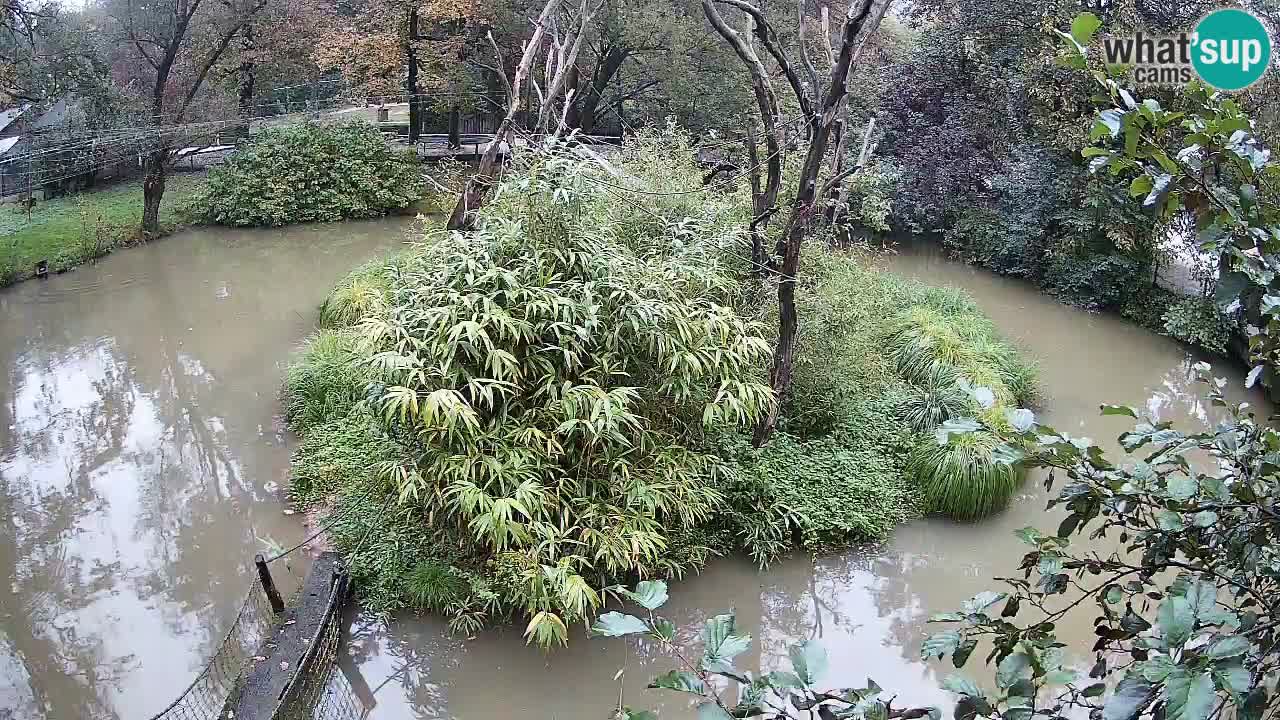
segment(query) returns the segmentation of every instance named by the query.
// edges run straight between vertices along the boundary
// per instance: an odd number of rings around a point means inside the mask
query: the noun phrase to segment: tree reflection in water
[[[0,562],[11,591],[0,598],[0,719],[63,720],[148,717],[191,681],[222,638],[249,587],[251,558],[267,543],[290,545],[302,535],[295,520],[282,516],[276,490],[286,478],[289,447],[274,423],[282,364],[314,322],[315,307],[334,281],[362,260],[399,240],[400,220],[269,233],[198,231],[109,257],[99,265],[41,283],[26,283],[0,293]]]

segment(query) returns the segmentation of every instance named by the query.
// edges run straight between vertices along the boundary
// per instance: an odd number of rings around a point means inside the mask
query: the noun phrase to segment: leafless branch
[[[805,34],[805,0],[797,0],[798,42],[801,57],[807,72],[810,86],[815,96],[820,92],[818,72],[809,54]]]
[[[801,111],[807,117],[811,117],[814,111],[811,97],[793,68],[789,58],[779,44],[776,36],[762,11],[744,0],[713,0],[716,2],[740,9],[747,13],[754,21],[754,35],[761,43],[773,58],[787,79],[795,94]]]
[[[821,27],[823,41],[826,52],[829,65],[834,65],[836,56],[832,42],[831,37],[828,6],[824,5],[821,9],[820,23]]]
[[[491,31],[487,31],[486,36],[494,51],[497,59],[497,63],[496,74],[501,78],[505,88],[508,100],[510,103],[513,93],[511,82],[505,71],[505,62],[500,49]]]
[[[218,41],[202,62],[196,76],[189,86],[177,113],[177,118],[181,119],[185,114],[190,104],[200,89],[208,73],[220,59],[234,37],[239,34],[257,12],[266,6],[266,0],[256,0],[241,17],[226,31],[221,35]]]
[[[749,119],[747,136],[748,152],[753,169],[752,181],[753,211],[760,220],[751,227],[753,258],[757,267],[765,267],[764,235],[767,221],[771,214],[765,212],[775,206],[781,188],[783,135],[779,122],[779,106],[769,73],[749,40],[750,34],[745,36],[729,26],[715,5],[715,0],[703,0],[704,13],[715,30],[733,49],[746,66],[752,80],[752,88],[763,125],[766,151],[766,178],[761,188],[754,135],[754,121]]]
[[[603,6],[605,0],[598,0],[593,8],[590,0],[582,0],[578,13],[578,25],[571,37],[557,43],[556,64],[554,74],[549,81],[546,95],[541,99],[537,122],[535,128],[537,132],[545,132],[552,106],[564,88],[568,78],[570,68],[576,63],[583,40],[587,33],[588,27],[595,15]],[[563,120],[556,130],[557,134],[564,128]],[[567,110],[562,114],[562,118],[567,118]]]
[[[868,121],[864,134],[862,148],[856,163],[851,167],[843,170],[827,180],[819,196],[824,197],[837,187],[846,179],[864,169],[869,157],[870,141],[875,125],[875,117]]]
[[[512,90],[507,112],[485,150],[476,173],[467,182],[451,214],[447,227],[451,230],[468,230],[474,221],[474,215],[484,202],[490,185],[496,175],[498,150],[503,142],[509,139],[515,118],[520,109],[521,91],[524,80],[529,74],[546,31],[548,20],[557,9],[562,0],[548,0],[534,25],[534,30],[524,50],[511,81]]]

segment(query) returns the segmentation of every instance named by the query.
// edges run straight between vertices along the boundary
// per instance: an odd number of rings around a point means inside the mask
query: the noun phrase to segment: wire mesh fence
[[[328,672],[329,679],[326,684],[324,692],[319,698],[312,715],[313,720],[365,720],[369,715],[372,708],[358,696],[347,677],[335,662]]]
[[[190,108],[187,118],[201,118],[179,122],[156,117],[134,119],[132,124],[99,128],[71,124],[47,127],[21,135],[17,144],[0,153],[0,196],[51,190],[56,193],[77,189],[69,186],[106,169],[127,166],[139,168],[144,157],[157,150],[169,150],[173,161],[182,157],[174,152],[184,148],[222,147],[235,144],[253,128],[297,122],[302,118],[338,122],[361,118],[372,121],[376,112],[370,105],[454,102],[476,107],[464,115],[477,132],[488,124],[495,126],[493,100],[479,93],[366,96],[340,86],[305,89],[310,86],[298,86],[299,90],[247,107],[215,105]]]
[[[360,699],[337,661],[341,646],[342,626],[338,616],[334,616],[323,629],[316,641],[316,647],[308,665],[301,668],[298,682],[291,688],[280,710],[276,715],[276,720],[363,720],[367,718],[371,709]]]
[[[211,659],[191,684],[171,703],[149,720],[214,720],[232,717],[228,711],[239,690],[238,683],[271,636],[280,616],[275,614],[260,579],[255,579],[249,588],[237,614]],[[330,599],[325,621],[307,644],[307,651],[295,667],[294,673],[282,696],[273,720],[365,720],[371,709],[370,704],[360,698],[337,662],[341,647],[343,625],[339,611],[345,595],[346,581],[344,577]]]
[[[234,620],[209,662],[191,684],[167,707],[153,716],[150,720],[211,720],[225,717],[225,707],[247,662],[268,636],[275,621],[275,617],[259,581],[254,579]]]

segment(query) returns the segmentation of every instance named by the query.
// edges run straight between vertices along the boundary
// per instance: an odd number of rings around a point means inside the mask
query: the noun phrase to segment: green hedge
[[[232,156],[228,163],[211,173],[206,187],[193,198],[191,209],[196,217],[205,223],[235,226],[278,226],[297,223],[376,217],[404,210],[423,198],[424,186],[423,171],[414,151],[392,149],[373,125],[358,122],[338,125],[305,124],[262,130]]]

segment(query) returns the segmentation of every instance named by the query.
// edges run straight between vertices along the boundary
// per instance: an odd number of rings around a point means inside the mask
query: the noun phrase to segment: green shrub
[[[712,237],[739,238],[739,248],[743,247],[740,237],[751,220],[749,191],[741,187],[732,192],[708,192],[702,181],[705,171],[698,163],[692,136],[670,123],[665,128],[640,130],[629,136],[621,149],[604,160],[592,158],[591,165],[607,162],[614,171],[576,177],[576,182],[588,184],[607,201],[594,203],[593,211],[603,226],[608,227],[616,241],[642,257],[655,249],[670,248],[710,254],[700,258],[698,262],[730,267],[744,273],[750,269],[737,250],[727,254],[720,243],[706,244],[703,239]],[[520,202],[520,196],[507,195],[509,202]]]
[[[1231,319],[1220,310],[1211,298],[1188,297],[1171,305],[1163,315],[1164,328],[1169,335],[1179,340],[1215,353],[1225,354],[1234,329]]]
[[[978,315],[982,313],[970,294],[961,289],[947,286],[941,287],[928,286],[922,289],[916,296],[915,302],[930,307],[945,315],[951,316],[964,315]]]
[[[918,445],[937,445],[930,430],[949,419],[971,416],[979,409],[960,381],[991,390],[998,415],[1013,404],[1028,405],[1037,397],[1037,369],[1006,342],[968,294],[955,289],[930,287],[870,269],[858,255],[815,253],[804,258],[808,276],[799,298],[801,315],[807,319],[797,355],[794,383],[780,426],[788,434],[777,451],[768,446],[757,456],[736,455],[737,467],[758,478],[753,506],[788,510],[771,514],[773,527],[758,528],[745,521],[755,535],[769,539],[782,534],[780,525],[801,527],[805,544],[828,546],[850,541],[876,539],[885,519],[911,514],[913,505],[901,497],[907,454]],[[856,495],[839,504],[814,501],[843,491],[848,481]],[[886,510],[869,521],[861,515],[870,504]],[[852,469],[848,458],[856,458],[860,469]],[[908,473],[907,488],[919,478]]]
[[[939,425],[953,418],[972,415],[974,405],[971,397],[959,384],[960,375],[953,367],[936,363],[925,378],[917,383],[907,384],[902,392],[901,411],[904,419],[913,430],[920,433],[930,433]]]
[[[984,431],[950,435],[948,443],[922,442],[912,453],[907,464],[908,473],[920,483],[928,510],[945,514],[959,520],[976,520],[1002,509],[1020,485],[1024,475],[1022,468],[997,458],[997,452],[1004,442],[998,437]]]
[[[999,337],[995,328],[986,321],[973,326],[975,330],[981,328],[981,334],[968,338],[976,355],[979,366],[994,369],[1000,385],[1007,390],[1012,404],[1022,407],[1034,405],[1038,398],[1038,369],[1035,364],[1027,360],[1012,346]],[[975,380],[982,376],[982,371],[969,369],[970,377]]]
[[[1012,406],[1030,404],[1037,396],[1036,367],[1022,358],[1013,347],[1001,339],[993,323],[959,298],[926,291],[919,296],[932,295],[932,304],[907,306],[889,325],[884,338],[885,349],[909,385],[903,394],[902,414],[923,435],[907,463],[907,474],[920,484],[928,510],[963,520],[977,519],[1004,506],[1022,478],[1021,468],[996,460],[995,453],[1000,444],[995,436],[967,435],[942,444],[926,432],[948,421],[976,411],[990,423],[1005,423],[1004,412]]]
[[[973,320],[975,316],[946,316],[931,308],[917,305],[910,307],[894,318],[886,336],[886,352],[894,360],[898,372],[909,382],[920,384],[925,383],[939,365],[950,367],[963,374],[977,367],[980,359],[957,323]]]
[[[845,180],[845,186],[847,190],[847,212],[846,219],[851,225],[869,232],[884,233],[890,230],[889,220],[893,213],[892,197],[897,184],[899,175],[896,169],[890,163],[883,161],[873,162],[864,169]]]
[[[1001,414],[1010,404],[1031,402],[1037,394],[1036,369],[1008,344],[967,294],[954,289],[929,287],[869,268],[860,255],[810,252],[804,259],[807,274],[797,300],[805,324],[798,348],[792,392],[785,404],[780,435],[763,449],[751,451],[743,438],[727,454],[743,482],[725,491],[734,513],[736,537],[757,559],[766,558],[798,539],[804,548],[828,548],[851,542],[883,539],[894,526],[919,510],[914,499],[918,475],[906,472],[907,458],[918,445],[938,445],[930,430],[946,420],[973,415],[979,408],[960,380],[992,389]]]
[[[426,170],[430,177],[425,183],[425,196],[420,206],[423,212],[428,214],[445,215],[451,212],[467,180],[472,174],[473,166],[448,157],[428,165]]]
[[[1016,405],[1023,408],[1036,406],[1041,400],[1039,389],[1039,368],[1035,363],[1027,360],[1004,345],[1004,352],[996,360],[999,377],[1004,386],[1009,390]]]
[[[343,219],[375,217],[406,209],[422,198],[424,185],[421,166],[414,151],[393,150],[373,125],[357,123],[334,125],[308,123],[261,130],[224,165],[210,173],[207,185],[192,198],[191,210],[198,219],[206,223],[237,226],[275,226],[307,222],[329,222]]]
[[[633,231],[600,182],[606,171],[569,150],[555,149],[510,172],[472,234],[451,233],[415,247],[400,262],[371,266],[348,279],[325,309],[330,324],[360,323],[353,331],[322,331],[290,372],[288,418],[304,431],[360,403],[376,375],[370,401],[380,432],[394,441],[395,452],[373,472],[389,486],[401,522],[419,524],[414,548],[384,547],[389,538],[414,538],[412,528],[388,527],[388,519],[351,562],[360,574],[377,576],[368,589],[384,609],[426,601],[439,605],[441,598],[410,581],[440,579],[437,565],[477,588],[452,604],[457,623],[526,615],[531,640],[565,642],[569,623],[583,619],[599,604],[604,585],[630,574],[675,574],[684,570],[672,557],[705,560],[692,532],[722,508],[720,459],[698,449],[708,428],[749,428],[772,400],[758,373],[771,350],[761,328],[724,303],[738,286],[721,257],[739,238],[703,204],[650,239],[640,255],[626,236]],[[359,477],[350,481],[341,507],[357,504]]]
[[[812,247],[803,260],[806,271],[801,277],[802,289],[797,295],[798,311],[804,322],[798,342],[793,371],[793,386],[784,406],[780,428],[793,435],[808,438],[828,434],[857,414],[866,398],[885,394],[900,381],[889,359],[884,355],[879,330],[887,318],[901,308],[905,297],[917,292],[919,286],[892,275],[871,270],[858,254],[833,254]],[[759,304],[766,309],[765,324],[776,328],[776,303],[764,298]]]
[[[357,351],[357,339],[351,332],[322,329],[308,340],[302,352],[290,365],[286,373],[284,396],[285,418],[296,432],[303,434],[313,427],[345,417],[355,406],[366,398],[369,384],[374,377],[367,363],[358,363],[361,358]]]
[[[332,494],[347,489],[351,479],[369,474],[370,469],[391,458],[394,451],[393,443],[378,431],[375,418],[366,410],[357,409],[345,415],[324,420],[308,427],[291,461],[291,475],[290,494],[294,502],[304,506],[327,502]],[[302,427],[304,423],[295,421],[295,425]]]
[[[1128,294],[1120,308],[1122,317],[1140,326],[1157,333],[1163,334],[1167,332],[1165,325],[1164,316],[1170,307],[1179,300],[1180,296],[1153,285],[1146,285],[1138,288]]]
[[[943,232],[942,239],[944,247],[967,262],[985,267],[1000,274],[1018,277],[1035,277],[1040,271],[1042,263],[1042,250],[1036,236],[1026,233],[1023,228],[1010,226],[1009,217],[996,211],[974,206],[963,211],[953,226]]]
[[[16,263],[12,257],[0,256],[0,288],[17,282],[21,276],[21,271],[17,268]]]
[[[1025,405],[1032,403],[1036,397],[1037,370],[1000,336],[993,323],[984,316],[966,310],[953,299],[946,312],[927,305],[911,305],[895,317],[884,336],[885,349],[900,374],[910,383],[927,387],[939,366],[949,367],[972,384],[989,388],[1000,403]]]
[[[858,542],[886,540],[895,527],[917,513],[910,484],[904,478],[905,460],[912,442],[910,430],[897,414],[894,397],[870,399],[831,433],[808,439],[778,432],[768,445],[758,450],[751,448],[747,437],[739,438],[725,449],[737,471],[737,484],[725,490],[738,542],[760,563],[797,544],[809,550],[828,550]]]
[[[1133,288],[1148,284],[1147,273],[1139,262],[1118,254],[1065,254],[1054,258],[1049,264],[1041,283],[1063,301],[1091,311],[1107,310],[1120,307]]]
[[[388,260],[378,260],[370,263],[352,272],[340,282],[320,307],[320,327],[339,329],[352,327],[365,318],[382,314],[387,310],[390,302],[391,281],[386,271]]]
[[[1015,357],[963,293],[928,288],[867,267],[863,257],[807,249],[800,311],[805,319],[792,388],[775,438],[762,449],[751,448],[748,431],[772,400],[764,380],[776,304],[760,300],[769,288],[743,284],[741,198],[667,190],[700,188],[700,173],[678,132],[644,134],[606,162],[560,146],[516,161],[473,233],[436,235],[395,259],[365,266],[343,281],[322,310],[325,326],[289,371],[286,412],[304,438],[295,463],[295,494],[332,504],[334,543],[347,555],[367,606],[381,612],[411,605],[447,614],[458,631],[523,617],[531,641],[557,643],[600,602],[603,588],[628,576],[676,576],[698,568],[713,554],[743,548],[761,563],[795,546],[816,550],[887,537],[894,527],[920,511],[917,480],[905,470],[911,450],[924,440],[906,416],[912,393],[885,346],[886,324],[911,306],[951,332],[972,382],[1002,383],[1002,364]],[[926,415],[921,428],[973,409],[956,382]],[[652,214],[616,201],[617,183],[654,197]]]

